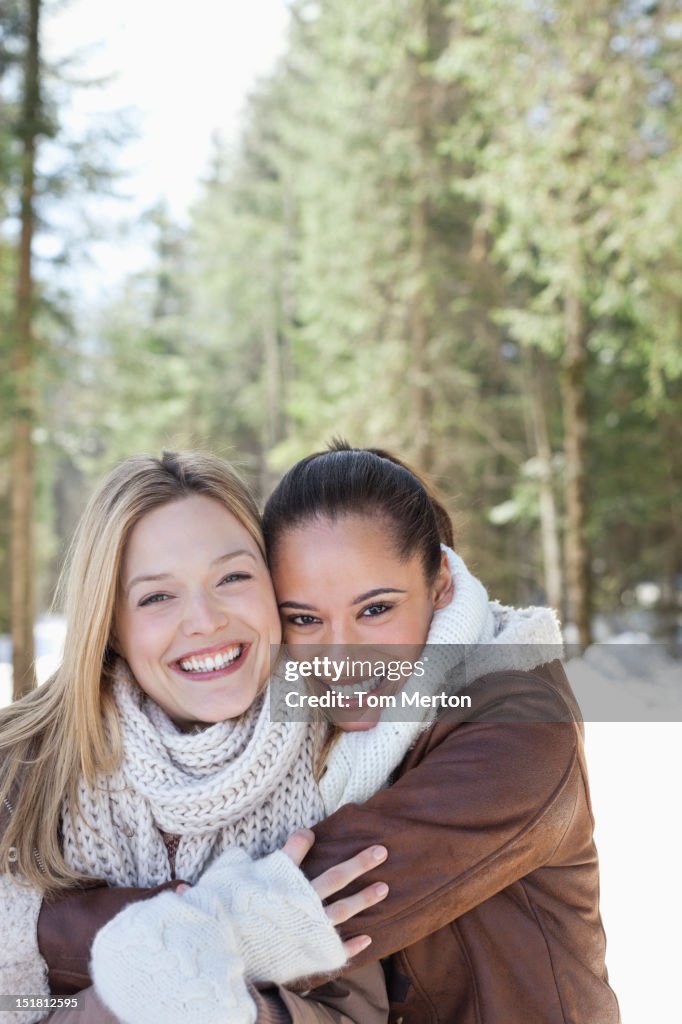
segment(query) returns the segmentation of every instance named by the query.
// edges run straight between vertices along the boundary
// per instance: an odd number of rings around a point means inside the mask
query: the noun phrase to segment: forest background
[[[290,28],[281,58],[253,92],[237,135],[217,141],[188,218],[160,205],[131,215],[121,168],[135,137],[127,116],[73,117],[74,97],[99,85],[84,83],[78,53],[55,61],[44,46],[48,28],[63,4],[54,0],[0,0],[0,662],[8,657],[2,634],[13,632],[16,694],[33,684],[33,618],[48,609],[70,535],[94,481],[130,452],[199,444],[236,459],[262,498],[290,462],[343,433],[354,443],[390,446],[435,477],[457,514],[459,547],[496,598],[519,603],[547,601],[559,609],[573,641],[637,630],[679,645],[682,556],[680,432],[682,300],[682,1],[672,0],[289,0]],[[679,722],[588,722],[587,739],[600,854],[609,969],[627,1021],[672,1019],[679,1003],[675,898],[680,828],[670,790],[682,770]],[[157,5],[163,17],[135,42],[149,54],[149,81],[159,78],[169,5]],[[174,53],[176,72],[198,114],[210,97],[193,92],[187,46]],[[128,273],[121,269],[137,234],[154,253]],[[109,278],[93,277],[88,261],[107,241]],[[187,130],[178,136],[174,164],[193,143]],[[613,693],[628,692],[615,673]],[[176,97],[167,78],[156,86]]]
[[[639,622],[633,612],[656,608],[655,630],[675,636],[682,580],[680,431],[682,286],[681,7],[679,0],[611,0],[375,0],[292,0],[289,37],[282,58],[250,97],[238,139],[217,143],[188,223],[178,224],[163,206],[148,211],[143,228],[154,235],[154,256],[83,317],[79,311],[77,276],[62,273],[97,232],[97,200],[117,192],[116,155],[126,143],[126,124],[106,118],[69,137],[61,116],[77,76],[69,62],[50,67],[40,49],[40,21],[50,14],[46,0],[3,0],[0,46],[0,307],[3,417],[0,426],[0,632],[13,631],[17,687],[31,685],[31,627],[35,611],[47,608],[69,536],[94,480],[131,451],[200,444],[236,458],[262,498],[288,464],[340,433],[355,443],[388,446],[434,476],[457,512],[461,548],[496,596],[516,603],[553,603],[583,646],[592,638],[597,613],[616,630]],[[77,227],[62,212],[80,209]]]

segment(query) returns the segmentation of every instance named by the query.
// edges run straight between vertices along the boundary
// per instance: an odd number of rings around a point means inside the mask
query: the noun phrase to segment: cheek
[[[279,645],[282,640],[282,628],[280,618],[277,609],[273,607],[273,610],[267,621],[267,631],[270,644]]]
[[[159,620],[155,621],[150,617],[146,619],[142,616],[128,615],[124,614],[119,618],[117,626],[117,640],[116,649],[126,660],[131,666],[145,660],[159,656],[165,648],[167,643],[167,630]]]
[[[249,615],[257,630],[268,644],[279,644],[281,640],[281,622],[273,589],[269,587],[263,589],[260,593],[254,594],[250,603]]]
[[[404,612],[395,623],[394,643],[399,644],[424,644],[427,639],[433,613],[433,604],[425,594],[424,597],[408,607],[405,607]]]
[[[112,632],[112,638],[117,653],[130,660],[130,651],[136,648],[134,624],[130,616],[124,612],[116,615]]]

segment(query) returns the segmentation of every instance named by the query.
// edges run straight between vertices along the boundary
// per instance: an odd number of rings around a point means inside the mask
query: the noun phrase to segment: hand
[[[309,882],[323,902],[362,875],[376,867],[388,857],[388,851],[384,846],[376,845],[367,848],[351,858],[336,865]],[[389,891],[386,883],[380,882],[369,885],[356,894],[328,903],[325,908],[328,917],[335,926],[347,920],[384,899]],[[287,841],[282,851],[299,867],[315,841],[315,836],[311,829],[298,829]],[[344,949],[349,960],[372,943],[369,935],[360,935],[344,942]]]

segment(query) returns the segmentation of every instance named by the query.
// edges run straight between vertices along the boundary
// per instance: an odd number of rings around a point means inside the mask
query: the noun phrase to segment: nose
[[[187,635],[210,635],[216,632],[226,624],[228,620],[227,610],[217,597],[205,591],[198,591],[187,599],[184,618],[184,630]]]
[[[339,655],[343,654],[343,649],[352,645],[356,645],[359,641],[357,639],[352,625],[347,622],[341,621],[325,623],[321,633],[315,637],[315,642],[327,648],[326,654],[332,653]]]
[[[320,624],[316,625],[309,636],[300,634],[292,630],[288,631],[285,623],[284,630],[288,640],[295,644],[300,644],[313,648],[324,648],[336,644],[341,644],[344,642],[343,635],[343,630],[337,625],[327,620],[323,620]]]

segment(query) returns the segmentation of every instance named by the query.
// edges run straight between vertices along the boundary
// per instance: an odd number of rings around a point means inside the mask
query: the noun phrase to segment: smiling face
[[[400,559],[383,525],[373,518],[360,515],[331,520],[315,520],[283,532],[278,539],[273,559],[272,572],[279,605],[285,642],[290,645],[372,645],[373,660],[379,660],[383,651],[387,660],[395,659],[400,645],[400,656],[415,659],[425,643],[434,611],[448,603],[452,595],[452,581],[446,557],[433,583],[427,582],[420,553],[416,553],[404,561]],[[377,721],[376,714],[368,713],[351,722],[339,721],[346,731],[372,727]]]
[[[195,723],[213,723],[240,716],[251,704],[268,679],[270,668],[270,645],[280,642],[280,623],[269,573],[258,547],[246,528],[218,501],[200,494],[168,503],[146,514],[132,530],[124,554],[115,621],[116,645],[142,689],[160,705],[172,719],[185,728]]]

